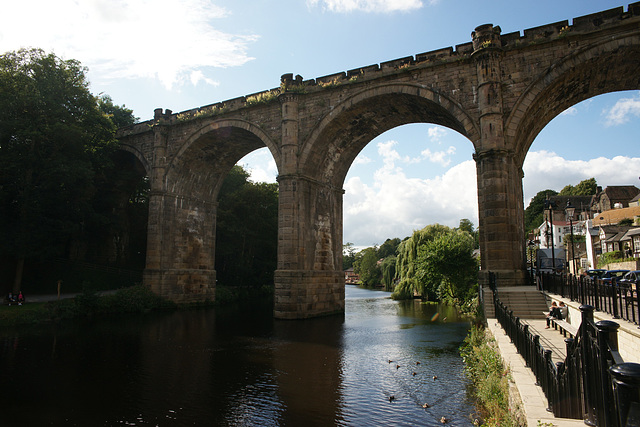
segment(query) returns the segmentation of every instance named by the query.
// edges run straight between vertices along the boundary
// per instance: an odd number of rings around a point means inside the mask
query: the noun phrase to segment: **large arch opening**
[[[163,188],[155,193],[153,212],[163,217],[150,218],[150,224],[162,224],[162,228],[152,230],[155,247],[161,245],[163,250],[148,257],[147,272],[151,283],[157,283],[157,291],[183,302],[215,298],[215,288],[219,278],[225,285],[237,286],[245,284],[260,285],[269,278],[249,274],[261,258],[263,247],[256,247],[255,236],[247,236],[256,230],[261,213],[277,214],[277,185],[265,186],[253,186],[246,182],[246,175],[234,165],[247,154],[262,147],[269,147],[276,156],[275,146],[262,131],[244,121],[216,121],[205,125],[190,137],[168,166],[161,183]],[[278,238],[271,237],[270,243],[274,245]],[[247,216],[254,218],[247,227]],[[216,266],[222,270],[218,278]],[[271,234],[278,232],[274,225]],[[271,264],[271,278],[275,267]]]
[[[475,163],[472,158],[473,148],[468,139],[459,133],[443,126],[424,123],[416,123],[396,127],[376,137],[359,153],[349,169],[344,186],[344,226],[343,241],[352,243],[357,248],[380,245],[388,238],[406,238],[415,230],[437,223],[457,228],[460,219],[468,219],[478,226],[477,185]]]
[[[597,267],[597,258],[604,250],[597,234],[602,226],[617,225],[619,215],[632,218],[636,216],[632,210],[623,209],[618,212],[615,220],[599,221],[599,217],[608,217],[612,214],[599,215],[603,208],[609,209],[614,206],[605,206],[599,199],[608,197],[607,192],[630,194],[627,200],[619,200],[620,207],[626,208],[640,190],[640,183],[637,172],[640,168],[640,151],[628,148],[637,146],[640,132],[640,91],[622,91],[597,95],[575,104],[553,117],[535,138],[528,151],[523,165],[524,177],[525,232],[536,240],[543,252],[550,253],[552,245],[557,259],[556,267],[579,274],[588,269]],[[568,222],[564,210],[568,200],[576,209],[574,217]],[[551,212],[545,210],[542,201],[548,197],[555,205]],[[570,245],[570,225],[574,225],[574,246]],[[529,252],[529,265],[535,257],[535,252]],[[586,188],[586,181],[593,179],[595,184]]]
[[[456,131],[473,141],[479,140],[479,131],[464,110],[442,94],[432,92],[426,89],[409,85],[390,85],[366,90],[347,100],[334,109],[338,111],[319,124],[302,151],[301,162],[306,173],[322,181],[327,181],[335,187],[342,187],[349,168],[360,151],[375,138],[387,131],[402,125],[414,123],[431,123],[443,126]],[[321,145],[316,141],[327,141]]]

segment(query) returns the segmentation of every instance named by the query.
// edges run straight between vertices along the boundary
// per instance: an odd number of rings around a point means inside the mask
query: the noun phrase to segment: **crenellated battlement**
[[[383,75],[409,70],[441,65],[470,58],[474,53],[489,48],[506,50],[521,49],[531,45],[554,41],[560,38],[570,38],[613,27],[630,20],[640,21],[640,2],[628,4],[626,12],[622,6],[588,15],[574,18],[571,25],[568,20],[561,21],[532,28],[505,34],[500,34],[500,27],[487,24],[479,26],[472,34],[473,41],[457,45],[453,47],[448,47],[353,69],[307,80],[298,75],[294,79],[292,74],[286,74],[281,77],[281,83],[279,87],[200,107],[174,114],[168,109],[164,114],[160,108],[155,111],[154,119],[119,130],[120,137],[146,131],[159,122],[172,123],[213,116],[246,107],[269,103],[276,100],[281,93],[288,92],[309,93],[345,84],[354,83],[377,78]]]

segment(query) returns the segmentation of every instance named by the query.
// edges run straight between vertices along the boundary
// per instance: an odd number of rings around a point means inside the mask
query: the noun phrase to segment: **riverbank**
[[[510,374],[509,366],[505,366],[496,342],[488,331],[482,326],[473,326],[460,349],[460,353],[463,358],[467,375],[474,385],[474,393],[477,400],[478,408],[484,419],[483,426],[494,427],[515,427],[523,425],[524,417],[520,408],[520,402],[514,401],[513,395],[510,391]]]
[[[79,293],[56,295],[38,295],[27,298],[27,302],[22,305],[0,306],[0,326],[10,326],[34,324],[59,321],[77,318],[105,316],[121,314],[144,314],[152,311],[173,310],[186,307],[188,308],[226,305],[252,298],[262,297],[272,295],[273,291],[263,287],[258,289],[218,287],[217,291],[216,300],[188,306],[178,305],[157,295],[143,285],[138,285],[117,290],[95,292],[91,290]]]

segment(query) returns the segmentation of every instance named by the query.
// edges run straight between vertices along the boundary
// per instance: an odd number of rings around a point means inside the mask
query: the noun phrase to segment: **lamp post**
[[[533,283],[535,276],[534,271],[534,248],[536,247],[536,243],[532,237],[529,241],[528,239],[527,245],[529,249],[529,256],[531,269],[530,272],[530,277]]]
[[[575,211],[575,206],[571,205],[570,200],[567,200],[567,204],[565,208],[565,212],[566,216],[570,223],[571,247],[571,254],[573,270],[573,273],[575,276],[577,271],[576,268],[574,252],[574,243],[573,224],[572,222]]]
[[[554,250],[555,244],[553,236],[553,211],[554,203],[547,198],[544,202],[544,209],[549,211],[548,217],[549,223],[549,227],[547,227],[547,232],[551,231],[550,232],[551,240],[552,265],[552,273],[556,273],[555,258],[555,252]],[[547,247],[549,242],[547,238]]]

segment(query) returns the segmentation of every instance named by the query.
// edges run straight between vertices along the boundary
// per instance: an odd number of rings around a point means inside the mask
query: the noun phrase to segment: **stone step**
[[[548,311],[548,305],[545,296],[533,286],[523,286],[521,287],[498,288],[498,297],[509,309],[513,311],[514,315],[523,319],[540,319],[544,318],[544,312]],[[487,318],[495,317],[495,314],[492,302],[492,293],[485,288],[484,294],[485,304],[485,314]]]

